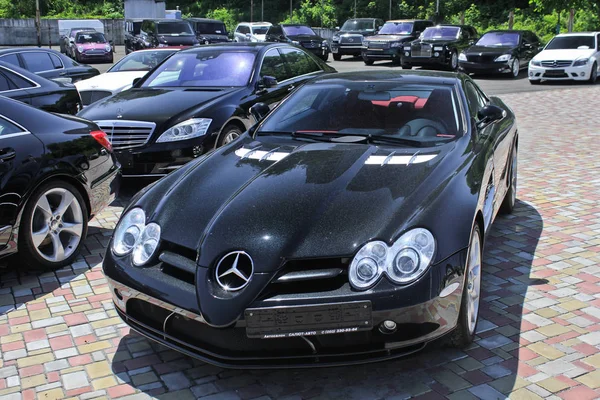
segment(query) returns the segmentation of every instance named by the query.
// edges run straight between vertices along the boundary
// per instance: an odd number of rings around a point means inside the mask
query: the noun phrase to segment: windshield
[[[160,34],[193,34],[193,31],[190,25],[186,22],[162,22],[157,25],[157,33]]]
[[[283,26],[284,31],[287,36],[306,35],[315,35],[315,32],[310,28],[306,26]]]
[[[343,25],[341,29],[341,31],[374,31],[373,23],[372,21],[354,20],[347,20]]]
[[[595,41],[593,36],[566,36],[562,37],[557,37],[553,38],[547,46],[545,50],[564,49],[591,49],[595,48]]]
[[[370,135],[396,139],[406,139],[425,143],[446,142],[459,136],[461,125],[460,111],[457,107],[458,101],[451,85],[430,85],[400,84],[396,82],[347,82],[345,83],[319,83],[302,86],[265,119],[258,132],[305,133],[323,133],[335,135]]]
[[[252,29],[252,33],[255,35],[265,35],[268,30],[269,26],[254,26],[250,29]]]
[[[98,32],[94,32],[92,33],[88,33],[78,34],[77,37],[76,42],[80,44],[91,43],[107,43],[107,41],[104,35],[104,34]]]
[[[482,46],[505,46],[514,47],[519,45],[520,39],[520,34],[512,32],[491,32],[483,35],[475,45]]]
[[[386,22],[382,28],[379,32],[379,34],[397,35],[402,34],[407,35],[411,33],[413,29],[413,23],[401,22]]]
[[[255,53],[240,51],[229,51],[208,49],[191,53],[181,53],[175,54],[153,71],[141,87],[233,87],[246,86],[252,73],[255,57]]]
[[[422,39],[433,40],[439,39],[442,40],[448,40],[457,39],[460,31],[460,27],[429,27],[425,29],[422,35]]]
[[[176,52],[178,50],[174,49],[172,50],[146,51],[136,52],[130,54],[122,59],[106,72],[142,71],[148,71],[152,69],[169,56]]]
[[[196,28],[198,31],[198,33],[205,34],[209,34],[226,35],[227,33],[226,29],[224,24],[222,23],[200,22],[202,23],[196,23]]]

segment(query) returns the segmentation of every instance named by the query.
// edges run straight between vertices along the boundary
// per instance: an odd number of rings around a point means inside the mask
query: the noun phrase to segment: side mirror
[[[278,85],[277,79],[275,77],[271,76],[263,76],[257,83],[257,90],[260,91],[264,90],[268,88],[272,88]]]
[[[339,31],[340,29],[339,25],[338,27],[337,25],[335,28],[336,31]]]
[[[250,114],[254,117],[257,122],[263,120],[270,111],[270,110],[269,106],[265,103],[260,102],[254,105],[250,108]]]
[[[132,86],[134,86],[143,78],[137,77],[139,78],[135,78],[132,83]]]
[[[543,51],[544,47],[545,46],[539,46],[537,49],[538,53],[539,52]],[[600,47],[599,45],[599,49],[600,51]]]
[[[249,37],[250,39],[251,35],[250,33],[246,33],[245,35],[248,39]]]
[[[497,106],[493,105],[487,105],[479,110],[477,115],[479,120],[478,127],[481,128],[493,122],[503,119],[505,115],[505,111],[501,108]]]
[[[74,38],[69,38],[69,42],[72,44],[74,44],[75,41]]]
[[[468,43],[469,46],[471,46],[475,45],[475,40],[470,40]]]

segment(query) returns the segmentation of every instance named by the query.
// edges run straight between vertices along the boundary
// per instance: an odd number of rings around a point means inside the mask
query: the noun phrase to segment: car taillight
[[[97,131],[93,131],[90,133],[95,140],[107,150],[112,152],[112,145],[110,142],[106,133],[100,130],[95,130]]]

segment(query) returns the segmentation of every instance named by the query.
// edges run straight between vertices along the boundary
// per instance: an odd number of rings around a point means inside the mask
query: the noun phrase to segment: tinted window
[[[477,43],[477,45],[482,46],[498,46],[496,47],[507,46],[514,47],[519,45],[520,41],[520,34],[512,32],[491,32],[485,34],[481,37]]]
[[[169,56],[178,50],[174,49],[172,50],[166,50],[148,51],[134,52],[125,57],[106,72],[131,71],[149,71]]]
[[[275,77],[278,81],[282,81],[287,79],[287,73],[285,68],[284,61],[277,49],[271,49],[264,56],[260,74],[261,77],[267,76],[271,76]]]
[[[343,25],[341,29],[341,31],[372,31],[374,30],[373,23],[372,21],[364,20],[347,20]]]
[[[44,52],[24,52],[20,54],[23,59],[26,65],[26,69],[32,72],[36,72],[52,70],[55,68],[48,54]]]
[[[485,106],[487,102],[486,101],[472,83],[473,82],[466,82],[465,87],[465,92],[467,99],[470,113],[472,117],[477,118],[477,114],[479,110]]]
[[[13,72],[9,71],[3,71],[3,72],[11,82],[15,85],[20,89],[34,87],[35,85],[30,81]]]
[[[255,35],[265,35],[267,32],[269,27],[267,26],[253,26],[252,29],[252,33]]]
[[[4,91],[9,90],[11,89],[11,85],[7,78],[4,74],[0,72],[0,92]]]
[[[15,54],[10,54],[0,57],[0,60],[4,62],[12,64],[20,67],[21,66],[17,55]]]
[[[423,34],[423,39],[441,39],[445,40],[456,39],[460,31],[460,27],[449,27],[439,26],[437,27],[432,27],[426,28]]]
[[[284,25],[283,30],[287,36],[302,35],[315,35],[315,32],[310,28],[306,26],[285,26]]]
[[[237,87],[247,85],[252,71],[256,55],[250,52],[236,51],[227,51],[208,49],[196,52],[175,54],[151,72],[149,76],[142,85],[142,87]]]
[[[409,22],[386,22],[382,28],[379,33],[382,34],[405,34],[407,35],[411,33],[413,29],[413,23]]]
[[[91,43],[107,43],[107,41],[103,33],[97,32],[93,32],[95,33],[86,32],[88,33],[79,33],[76,38],[76,43],[80,44]]]
[[[290,73],[290,78],[307,74],[320,70],[320,69],[317,65],[307,54],[300,50],[292,49],[282,49],[281,51],[286,62]]]
[[[591,49],[595,48],[594,37],[592,36],[578,36],[572,35],[570,36],[556,37],[551,40],[548,44],[546,49],[571,49],[586,48]]]
[[[223,23],[211,22],[196,22],[196,28],[197,32],[205,34],[226,34],[227,32]]]
[[[49,54],[50,57],[52,62],[55,69],[59,69],[63,68],[63,66],[62,62],[59,57],[54,54]]]
[[[3,118],[0,118],[0,137],[11,134],[23,132],[23,129],[19,128],[19,127],[8,121]],[[0,81],[1,79],[1,73],[0,75]]]
[[[157,29],[158,29],[157,34],[192,34],[194,33],[190,25],[186,22],[164,22],[158,24]]]

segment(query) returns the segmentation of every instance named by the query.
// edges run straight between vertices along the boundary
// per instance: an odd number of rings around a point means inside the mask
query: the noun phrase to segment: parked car
[[[72,83],[98,75],[99,71],[95,68],[85,64],[81,64],[54,50],[53,49],[33,48],[12,48],[0,49],[0,61],[12,64],[16,66],[27,70],[47,79],[58,79],[64,81],[71,81]]]
[[[141,27],[143,19],[139,18],[137,19],[129,19],[125,20],[124,46],[126,55],[134,51],[142,49],[143,47],[142,41],[140,37],[141,31]]]
[[[67,54],[67,50],[70,46],[71,42],[70,38],[75,38],[75,34],[78,32],[83,31],[92,31],[96,30],[92,28],[80,27],[74,27],[76,28],[71,28],[68,33],[64,36],[61,36],[59,40],[60,50],[61,54]]]
[[[282,24],[269,27],[266,36],[266,42],[276,42],[291,43],[302,47],[315,55],[325,61],[327,61],[329,56],[330,50],[327,40],[318,35],[308,26],[297,24]]]
[[[597,80],[600,63],[600,32],[591,32],[589,33],[576,33],[562,34],[554,37],[539,54],[534,57],[529,64],[529,80],[531,84],[538,84],[545,80],[564,80],[587,81],[593,84]]]
[[[104,26],[103,22],[97,19],[83,19],[79,20],[75,19],[57,19],[58,28],[58,32],[60,36],[59,43],[61,53],[66,54],[66,51],[70,43],[70,38],[74,39],[74,32],[83,30],[96,31],[104,33]]]
[[[445,336],[455,347],[469,346],[475,337],[481,296],[483,245],[498,211],[510,213],[515,205],[517,182],[517,133],[514,113],[499,98],[487,97],[467,75],[444,72],[414,71],[410,73],[372,72],[333,74],[313,79],[286,99],[257,126],[232,143],[184,167],[134,197],[118,223],[102,265],[118,313],[131,328],[164,345],[213,364],[243,368],[344,365],[399,357],[421,350],[426,343]],[[266,107],[257,105],[253,110],[260,115]]]
[[[72,46],[73,46],[72,52],[76,61],[79,62],[103,62],[114,63],[112,43],[108,41],[103,33],[91,31],[81,31],[76,34],[75,41]]]
[[[433,26],[433,22],[428,20],[394,20],[386,22],[376,35],[363,40],[361,52],[363,60],[366,65],[371,65],[377,60],[390,60],[395,64],[401,64],[403,49],[405,43],[410,42],[418,38],[423,31],[428,27]]]
[[[266,39],[266,34],[269,28],[273,25],[268,22],[243,22],[238,24],[234,32],[234,36],[233,40],[236,42],[264,42]]]
[[[189,18],[185,19],[190,23],[200,44],[208,44],[228,42],[229,39],[227,30],[223,21],[213,19],[201,18]]]
[[[179,50],[176,48],[157,48],[137,51],[126,56],[119,61],[105,73],[86,80],[77,82],[75,85],[81,97],[82,101],[84,107],[109,96],[131,88],[134,80],[141,78],[167,58]]]
[[[47,113],[11,99],[0,96],[0,257],[19,252],[22,264],[52,269],[68,265],[74,261],[85,239],[89,220],[113,201],[117,193],[119,182],[119,167],[106,136],[95,124],[81,119]]]
[[[82,107],[81,100],[78,92],[74,85],[67,83],[52,81],[10,64],[0,61],[0,96],[9,97],[49,112],[54,112],[75,115]]]
[[[140,42],[141,48],[171,47],[176,46],[187,47],[199,44],[194,31],[189,22],[181,20],[169,19],[144,19],[140,29]]]
[[[418,39],[410,43],[404,45],[402,60],[402,68],[409,69],[415,66],[444,68],[453,71],[458,70],[458,58],[460,53],[468,47],[473,45],[478,38],[477,30],[472,26],[460,25],[438,25],[426,28]]]
[[[208,45],[180,51],[169,58],[136,83],[133,88],[97,102],[84,109],[78,116],[94,121],[108,133],[126,176],[163,176],[213,148],[226,144],[236,139],[255,122],[249,112],[250,107],[259,102],[274,105],[283,99],[288,93],[314,76],[334,70],[303,50],[287,44],[249,43],[231,43],[218,45]]]
[[[360,56],[361,52],[363,38],[375,35],[383,25],[385,21],[375,18],[356,18],[347,20],[337,32],[333,36],[331,44],[331,50],[334,60],[339,61],[345,55]]]
[[[509,30],[495,30],[486,33],[472,46],[464,50],[459,56],[459,68],[466,73],[507,73],[514,78],[518,77],[520,70],[526,68],[529,62],[541,49],[541,41],[534,33],[529,31]]]

